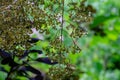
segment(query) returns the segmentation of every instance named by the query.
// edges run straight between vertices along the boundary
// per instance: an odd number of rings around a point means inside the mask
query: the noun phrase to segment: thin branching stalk
[[[61,30],[61,47],[62,47],[63,35],[62,37],[63,33],[64,21],[64,0],[62,0],[62,17]]]

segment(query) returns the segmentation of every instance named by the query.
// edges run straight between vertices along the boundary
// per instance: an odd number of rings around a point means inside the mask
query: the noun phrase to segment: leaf
[[[14,67],[18,65],[15,61],[14,63],[14,61],[9,53],[5,52],[5,51],[0,49],[0,55],[3,59],[1,62],[1,64],[6,65],[4,64],[9,64],[9,66]]]
[[[28,57],[29,51],[30,50],[25,50],[23,56],[22,54],[21,59],[26,57],[27,55]]]
[[[14,67],[18,66],[20,64],[16,63],[13,59],[10,61],[9,62],[9,66]]]
[[[11,57],[6,57],[8,58],[4,58],[1,62],[1,64],[3,64],[4,65],[9,63],[12,59]]]
[[[23,70],[21,70],[17,71],[17,73],[18,75],[23,77],[24,75],[24,77],[28,77],[28,73],[27,72]]]
[[[44,77],[42,75],[38,75],[33,78],[28,79],[30,80],[44,80]]]
[[[5,79],[7,75],[7,74],[1,71],[0,72],[0,80],[5,80]]]
[[[47,64],[53,65],[58,63],[59,62],[54,62],[52,61],[47,57],[43,58],[40,58],[36,59],[36,61],[41,62]]]
[[[36,69],[31,66],[24,66],[20,69],[18,70],[21,71],[29,71],[35,74],[40,75],[41,75],[41,72],[40,71]]]
[[[5,72],[7,73],[8,71],[4,69],[4,68],[0,66],[0,71]]]
[[[42,54],[42,51],[40,50],[30,50],[30,52],[34,52],[32,53],[36,52],[40,54]]]
[[[117,17],[116,15],[110,15],[108,16],[102,15],[98,16],[97,16],[94,20],[92,24],[89,26],[94,27],[95,27],[105,22],[106,21],[111,19]]]
[[[4,58],[10,57],[10,54],[1,49],[0,50],[0,55],[3,59]]]
[[[42,54],[42,51],[40,50],[25,50],[23,55],[22,55],[21,59],[28,56],[29,53],[33,53],[36,52],[40,54]]]
[[[31,38],[31,40],[28,40],[28,42],[33,43],[35,43],[39,41],[41,39],[35,38]]]
[[[1,64],[6,65],[4,64],[9,64],[10,67],[15,67],[19,65],[15,62],[14,61],[11,57],[6,57],[8,58],[4,58],[1,62]]]

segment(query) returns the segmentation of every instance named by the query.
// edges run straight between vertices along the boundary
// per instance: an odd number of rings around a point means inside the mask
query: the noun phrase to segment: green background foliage
[[[74,56],[75,55],[70,55],[70,59],[71,57],[74,64],[75,63],[79,70],[84,72],[81,74],[80,75],[80,80],[120,80],[120,43],[120,9],[119,0],[88,0],[88,3],[85,4],[91,4],[96,9],[96,13],[94,15],[94,19],[90,26],[89,25],[87,32],[88,30],[88,35],[81,38],[80,39],[79,44],[80,44],[82,48],[82,52],[81,53]]]

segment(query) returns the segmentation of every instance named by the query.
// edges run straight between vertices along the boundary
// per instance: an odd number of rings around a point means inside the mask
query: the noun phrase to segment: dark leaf
[[[10,57],[8,57],[4,59],[1,61],[1,64],[5,65],[3,64],[9,64],[7,63],[11,62],[12,58]]]
[[[31,40],[28,40],[28,42],[33,43],[35,43],[39,41],[39,39],[37,38],[31,38]]]
[[[25,50],[23,55],[20,57],[23,58],[27,56],[28,56],[29,53],[33,53],[36,52],[40,54],[42,54],[42,51],[40,50]]]
[[[28,29],[33,27],[31,26],[33,25],[29,25],[25,27]]]
[[[92,26],[92,28],[104,23],[106,21],[114,18],[118,16],[114,15],[111,15],[107,16],[103,15],[102,15],[95,17],[95,18],[93,22],[90,26],[91,28]]]
[[[43,76],[41,75],[37,75],[35,78],[35,80],[43,80]]]
[[[103,28],[104,27],[97,26],[90,29],[94,31],[95,35],[106,36],[106,34]]]
[[[28,79],[30,80],[44,80],[44,77],[42,75],[38,75],[33,78]]]
[[[10,57],[10,54],[1,49],[0,50],[0,55],[3,59],[4,58]]]
[[[19,76],[22,76],[27,77],[28,75],[28,73],[24,70],[18,70],[18,72],[17,72]]]
[[[30,66],[26,66],[26,68],[27,70],[32,72],[33,73],[41,75],[41,72],[38,70]]]
[[[27,55],[31,52],[29,50],[25,50],[23,56],[22,54],[21,59],[27,56],[29,56]]]
[[[40,54],[42,54],[42,51],[40,50],[31,50],[28,52],[34,52],[32,53],[36,52]]]
[[[2,71],[8,73],[8,71],[7,71],[2,67],[0,67],[0,71]]]
[[[9,66],[14,67],[18,66],[19,64],[15,62],[14,62],[13,58],[9,63]]]
[[[40,75],[41,75],[41,72],[40,71],[36,69],[31,66],[23,66],[23,67],[18,70],[21,71],[29,71],[35,74]]]
[[[4,80],[13,80],[11,78],[7,78]]]
[[[58,63],[59,62],[54,62],[52,61],[47,57],[43,58],[40,58],[36,59],[36,61],[48,64],[53,65]]]
[[[8,57],[4,59],[1,61],[1,64],[6,65],[4,64],[9,64],[9,66],[14,67],[19,65],[15,62],[14,61],[11,57]]]

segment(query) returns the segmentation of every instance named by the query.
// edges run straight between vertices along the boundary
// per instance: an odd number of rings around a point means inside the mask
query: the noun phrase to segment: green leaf
[[[95,27],[102,24],[106,21],[114,18],[118,16],[114,15],[110,15],[108,16],[103,15],[95,17],[93,23],[89,26],[94,27]]]

